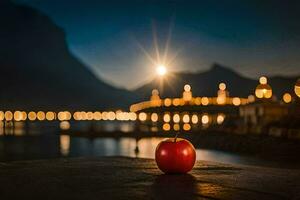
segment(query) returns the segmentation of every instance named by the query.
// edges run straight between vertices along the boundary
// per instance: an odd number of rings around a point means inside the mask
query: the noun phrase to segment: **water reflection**
[[[99,138],[93,139],[81,137],[74,137],[66,135],[57,135],[48,133],[40,136],[34,135],[27,135],[19,137],[5,136],[0,136],[0,161],[34,159],[44,159],[58,157],[70,157],[93,156],[124,156],[144,158],[154,158],[155,154],[155,149],[158,144],[164,138],[145,138],[139,139],[123,137],[118,139],[110,138]],[[220,151],[201,149],[196,149],[197,156],[197,160],[203,160],[226,163],[233,164],[248,164],[268,166],[274,166],[277,164],[275,163],[259,159],[255,157],[248,157],[226,152]]]
[[[128,138],[115,139],[111,138],[97,138],[92,140],[87,138],[72,137],[65,135],[60,135],[60,151],[62,156],[68,156],[72,157],[81,156],[125,156],[143,158],[149,158],[153,159],[155,156],[155,149],[159,142],[160,142],[165,138],[144,138],[140,139]],[[196,149],[197,160],[204,160],[209,161],[226,163],[233,164],[238,164],[263,165],[267,164],[267,162],[254,157],[240,156],[242,155],[237,154],[214,150],[202,149]]]
[[[70,148],[70,136],[68,135],[60,135],[60,151],[63,156],[67,156],[69,154]]]

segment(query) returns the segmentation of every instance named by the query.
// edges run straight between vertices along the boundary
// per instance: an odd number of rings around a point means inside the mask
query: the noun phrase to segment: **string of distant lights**
[[[233,97],[229,97],[225,83],[220,83],[217,97],[192,97],[191,85],[185,84],[182,98],[170,98],[160,99],[158,90],[154,89],[151,96],[150,101],[146,101],[131,105],[130,108],[130,112],[125,112],[120,110],[116,111],[102,111],[104,112],[96,111],[95,112],[89,111],[77,111],[72,114],[71,112],[67,111],[53,112],[55,111],[32,111],[28,112],[22,111],[0,111],[0,121],[54,121],[54,120],[65,121],[73,120],[78,121],[88,121],[93,120],[98,121],[103,120],[114,121],[112,120],[125,121],[135,121],[138,119],[142,121],[145,117],[146,113],[139,113],[137,116],[137,112],[149,108],[155,107],[186,106],[201,106],[216,105],[220,106],[229,105],[238,106],[248,104],[254,102],[256,98],[261,99],[268,99],[272,97],[272,90],[271,86],[267,84],[267,78],[262,76],[259,80],[259,84],[256,88],[255,93],[256,97],[250,94],[247,98]],[[291,93],[285,93],[282,98],[284,103],[290,103],[293,99]],[[294,88],[295,94],[300,98],[300,79],[298,79]],[[158,120],[158,115],[154,112],[151,116],[151,120],[154,122]],[[177,121],[177,114],[172,117]]]
[[[79,121],[86,121],[95,120],[97,121],[102,120],[106,121],[107,120],[111,121],[115,120],[124,121],[134,121],[138,118],[137,117],[136,113],[131,112],[115,111],[106,111],[102,112],[98,111],[93,112],[89,111],[88,112],[82,111],[77,111],[72,114],[71,112],[67,111],[62,111],[58,112],[48,111],[47,112],[41,111],[36,112],[34,111],[27,112],[23,111],[0,111],[0,121],[23,121],[27,120],[32,121],[55,121],[53,120],[66,121],[72,120]]]

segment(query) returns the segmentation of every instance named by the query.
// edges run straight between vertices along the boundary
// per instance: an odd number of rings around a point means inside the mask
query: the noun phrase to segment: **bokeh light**
[[[220,91],[221,90],[225,90],[226,88],[226,84],[224,83],[220,83],[219,86]]]
[[[218,114],[217,117],[217,124],[222,124],[223,123],[225,119],[225,115],[223,114]]]
[[[201,118],[201,122],[204,124],[208,124],[209,122],[209,116],[206,114],[204,114]]]
[[[169,123],[167,123],[163,124],[163,127],[162,127],[164,131],[168,131],[172,128],[171,127]]]
[[[179,123],[180,121],[180,115],[176,113],[176,114],[173,115],[173,122],[175,123]]]
[[[157,122],[158,120],[158,114],[156,113],[152,113],[151,116],[151,121],[153,122]]]
[[[189,131],[191,129],[191,125],[187,123],[186,122],[183,126],[183,130],[185,131]]]
[[[290,103],[292,101],[292,97],[289,93],[285,93],[283,96],[283,101],[286,103]]]
[[[170,114],[166,113],[165,113],[163,117],[163,121],[168,123],[168,121],[169,123],[171,119],[170,118]]]
[[[141,121],[145,121],[147,118],[147,114],[143,112],[139,113],[139,120]]]
[[[294,91],[297,96],[300,97],[300,79],[298,79],[294,87]]]

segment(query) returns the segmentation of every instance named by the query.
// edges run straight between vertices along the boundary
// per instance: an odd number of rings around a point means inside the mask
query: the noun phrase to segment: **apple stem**
[[[174,139],[174,142],[176,142],[178,136],[178,132],[177,132]]]

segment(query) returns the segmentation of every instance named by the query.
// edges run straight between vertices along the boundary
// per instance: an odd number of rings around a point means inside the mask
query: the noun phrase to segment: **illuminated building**
[[[265,77],[260,77],[259,82],[260,84],[256,87],[255,94],[257,98],[261,99],[265,98],[263,99],[268,99],[272,97],[272,90],[271,86],[267,84],[267,78]]]
[[[226,84],[224,83],[220,83],[219,85],[219,89],[217,95],[217,104],[222,105],[226,104],[227,97],[229,96],[228,90],[227,92],[226,89]]]
[[[184,86],[183,99],[186,103],[187,102],[192,100],[192,96],[191,87],[189,84],[187,84]]]
[[[156,107],[161,106],[161,100],[159,95],[159,91],[157,89],[153,89],[155,90],[152,90],[152,94],[150,98],[150,101],[151,107]]]

